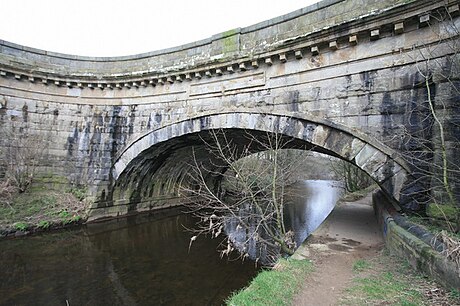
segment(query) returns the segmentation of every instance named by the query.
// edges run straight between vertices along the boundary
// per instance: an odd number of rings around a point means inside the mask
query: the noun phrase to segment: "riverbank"
[[[16,194],[11,200],[2,202],[0,206],[0,238],[15,237],[28,235],[39,232],[61,229],[81,224],[85,221],[87,204],[84,199],[84,193],[76,188],[65,192],[52,190],[29,190],[23,193]]]

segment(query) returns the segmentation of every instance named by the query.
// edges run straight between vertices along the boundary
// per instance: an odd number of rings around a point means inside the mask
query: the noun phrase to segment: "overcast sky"
[[[302,8],[319,0],[204,0],[197,1],[189,0],[150,1],[138,0],[77,0],[73,1],[59,0],[0,0],[0,39],[31,47],[69,54],[96,56],[113,56],[137,54],[176,46],[202,39],[234,28],[248,26]]]

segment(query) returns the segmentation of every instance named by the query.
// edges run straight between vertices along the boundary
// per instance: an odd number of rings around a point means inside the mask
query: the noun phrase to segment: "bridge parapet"
[[[166,84],[216,76],[241,70],[254,69],[262,65],[271,65],[275,63],[283,63],[292,58],[300,59],[305,56],[314,57],[321,52],[355,45],[362,41],[375,40],[381,37],[401,33],[410,28],[427,22],[426,17],[429,12],[443,7],[444,3],[422,0],[368,0],[365,5],[356,0],[324,0],[306,8],[244,28],[239,28],[215,35],[210,38],[173,48],[136,55],[117,57],[86,57],[63,54],[40,50],[18,45],[0,40],[0,75],[4,77],[10,76],[18,80],[26,80],[50,85],[90,90],[95,88],[111,90],[115,88],[127,90],[150,86],[162,86]]]

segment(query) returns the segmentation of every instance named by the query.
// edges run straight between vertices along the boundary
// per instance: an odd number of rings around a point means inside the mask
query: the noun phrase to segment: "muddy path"
[[[378,255],[384,246],[382,235],[377,223],[371,203],[371,194],[355,202],[345,202],[338,205],[323,223],[298,250],[294,256],[298,258],[307,258],[313,261],[316,270],[306,277],[303,288],[293,301],[293,305],[338,305],[343,290],[347,288],[352,281],[353,275],[353,264],[360,259],[367,259]]]

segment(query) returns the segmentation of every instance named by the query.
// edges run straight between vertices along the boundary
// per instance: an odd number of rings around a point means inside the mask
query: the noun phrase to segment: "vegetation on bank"
[[[413,215],[409,217],[409,220],[422,226],[426,228],[434,234],[438,234],[442,231],[444,231],[453,238],[460,241],[460,232],[456,233],[453,229],[454,224],[456,220],[457,207],[453,205],[439,205],[433,204],[428,206],[426,216],[421,216]]]
[[[227,305],[289,305],[293,299],[294,295],[302,288],[303,281],[308,274],[313,271],[313,264],[308,260],[280,259],[272,270],[265,270],[257,275],[252,281],[249,286],[235,293],[226,301]]]
[[[8,201],[2,201],[0,204],[0,237],[14,234],[16,232],[20,232],[41,231],[64,226],[74,223],[79,223],[86,217],[86,204],[84,200],[84,191],[77,189],[70,189],[64,192],[49,190],[38,190],[30,189],[21,193],[17,192],[12,195]]]
[[[452,205],[439,205],[433,204],[428,206],[426,216],[416,216],[414,215],[409,217],[409,221],[414,223],[432,233],[434,236],[430,243],[434,246],[440,241],[445,247],[441,254],[454,263],[460,274],[460,232],[456,232],[454,229],[454,225],[456,221],[456,213],[457,207]]]
[[[344,290],[340,304],[345,305],[434,305],[459,305],[460,301],[460,292],[456,290],[449,291],[444,289],[423,275],[413,270],[408,263],[402,261],[384,252],[382,254],[368,260],[359,259],[354,263],[353,268],[355,275],[351,286]]]
[[[353,202],[361,199],[365,197],[374,190],[378,188],[377,184],[372,184],[362,189],[354,191],[355,192],[348,192],[344,193],[342,197],[341,196],[340,201],[345,202]]]
[[[21,234],[61,227],[73,223],[77,223],[85,218],[86,203],[84,200],[86,196],[86,188],[76,187],[69,187],[72,185],[68,178],[42,172],[38,175],[38,166],[45,163],[48,138],[30,134],[24,129],[14,129],[0,131],[0,139],[4,140],[4,146],[0,146],[0,237],[12,235],[17,233]],[[69,186],[66,190],[62,190],[63,186]]]

